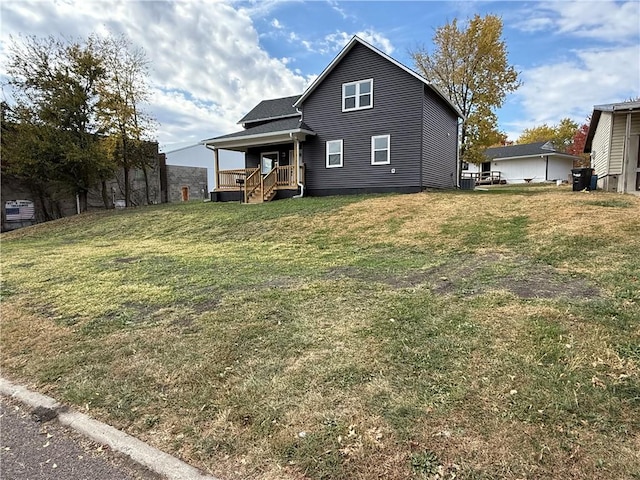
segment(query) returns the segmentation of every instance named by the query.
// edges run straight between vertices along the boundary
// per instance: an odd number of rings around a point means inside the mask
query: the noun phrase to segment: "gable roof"
[[[498,161],[503,160],[521,158],[535,156],[543,156],[550,155],[574,158],[580,158],[575,156],[556,150],[550,140],[525,144],[521,144],[499,147],[493,147],[485,150],[484,155],[490,160],[494,160]]]
[[[410,69],[391,57],[357,36],[353,36],[351,40],[347,43],[335,58],[309,86],[294,104],[294,107],[299,107],[317,87],[333,70],[336,66],[356,44],[362,45],[374,52],[412,76],[419,80],[427,86],[446,102],[446,104],[457,114],[459,118],[464,118],[464,116],[457,107],[453,104],[449,98],[427,79]]]
[[[300,114],[293,105],[300,98],[300,94],[299,95],[291,96],[267,100],[263,100],[244,116],[238,123],[241,124],[260,121],[272,120],[289,117],[300,116]]]
[[[610,104],[595,105],[593,111],[589,128],[585,142],[584,153],[590,153],[592,148],[592,143],[602,112],[626,112],[640,111],[640,101],[631,101],[625,102]]]
[[[492,147],[485,150],[484,155],[490,159],[498,159],[520,157],[530,156],[544,154],[549,154],[556,151],[550,141],[542,141],[526,144],[520,144],[498,147]]]

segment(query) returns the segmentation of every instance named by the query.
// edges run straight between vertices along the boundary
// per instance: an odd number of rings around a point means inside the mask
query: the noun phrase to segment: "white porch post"
[[[214,147],[213,151],[214,153],[214,172],[215,184],[214,189],[220,188],[219,187],[220,181],[219,170],[219,152],[217,147]]]
[[[294,167],[295,165],[293,177],[292,181],[295,186],[298,183],[299,171],[299,141],[297,137],[294,137],[294,156],[295,160]]]

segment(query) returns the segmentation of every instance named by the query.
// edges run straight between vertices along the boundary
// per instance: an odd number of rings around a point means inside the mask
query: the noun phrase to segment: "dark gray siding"
[[[306,172],[306,185],[311,194],[322,190],[334,192],[340,189],[363,189],[373,191],[380,188],[401,190],[410,187],[420,189],[420,163],[423,97],[423,83],[363,45],[356,44],[353,48],[303,103],[303,120],[318,136],[308,137],[304,144],[304,160]],[[374,108],[342,113],[342,83],[373,78]],[[391,135],[391,163],[387,165],[371,165],[371,136]],[[325,165],[325,141],[343,139],[343,167],[327,169]]]
[[[423,187],[428,188],[455,188],[457,183],[457,147],[458,140],[457,117],[453,111],[447,107],[443,100],[426,86],[423,102],[423,132],[422,165]]]
[[[289,164],[289,152],[294,149],[293,143],[289,144],[267,145],[261,147],[249,148],[245,155],[245,168],[256,168],[260,161],[260,155],[263,153],[279,151],[279,165],[284,166]]]

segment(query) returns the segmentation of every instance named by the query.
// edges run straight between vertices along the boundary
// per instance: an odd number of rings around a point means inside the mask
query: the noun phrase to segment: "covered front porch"
[[[300,184],[304,184],[304,165],[296,169],[295,165],[287,165],[283,166],[275,165],[266,174],[262,173],[262,168],[258,167],[217,171],[217,187],[213,192],[220,193],[239,192],[241,195],[232,195],[228,198],[238,199],[245,203],[260,203],[274,199],[280,191],[289,191],[284,196],[291,196],[291,192],[296,193]]]
[[[283,197],[291,197],[304,188],[304,168],[302,160],[302,145],[307,135],[316,135],[297,119],[287,119],[288,125],[283,121],[262,125],[228,135],[204,141],[205,146],[213,151],[216,186],[214,193],[222,200],[237,200],[247,203],[260,203]],[[219,169],[219,150],[229,150],[243,152],[245,157],[245,168],[225,170]],[[279,123],[283,124],[274,131],[270,131]]]

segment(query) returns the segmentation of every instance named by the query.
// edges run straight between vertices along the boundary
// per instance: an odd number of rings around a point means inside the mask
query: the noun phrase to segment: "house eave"
[[[640,102],[623,102],[621,103],[613,104],[595,105],[592,113],[591,120],[587,134],[583,151],[585,153],[591,153],[593,139],[601,116],[603,112],[612,114],[621,113],[631,113],[640,112]]]
[[[260,122],[271,121],[288,118],[300,117],[300,113],[294,113],[290,114],[278,116],[268,117],[263,118],[253,119],[246,121],[240,120],[242,121],[240,121],[236,123],[243,126],[243,127],[247,125],[248,124]]]
[[[512,160],[528,159],[543,158],[549,156],[564,158],[575,160],[576,159],[580,159],[580,157],[568,154],[558,152],[554,151],[549,152],[532,154],[528,155],[515,156],[511,157],[501,157],[491,158],[487,160],[489,161],[496,162]]]
[[[304,141],[308,135],[311,136],[316,133],[305,129],[294,129],[287,130],[227,138],[215,138],[204,140],[200,143],[207,146],[229,150],[244,151],[248,148],[258,146],[279,144],[292,142],[292,138],[296,138],[300,141]]]

